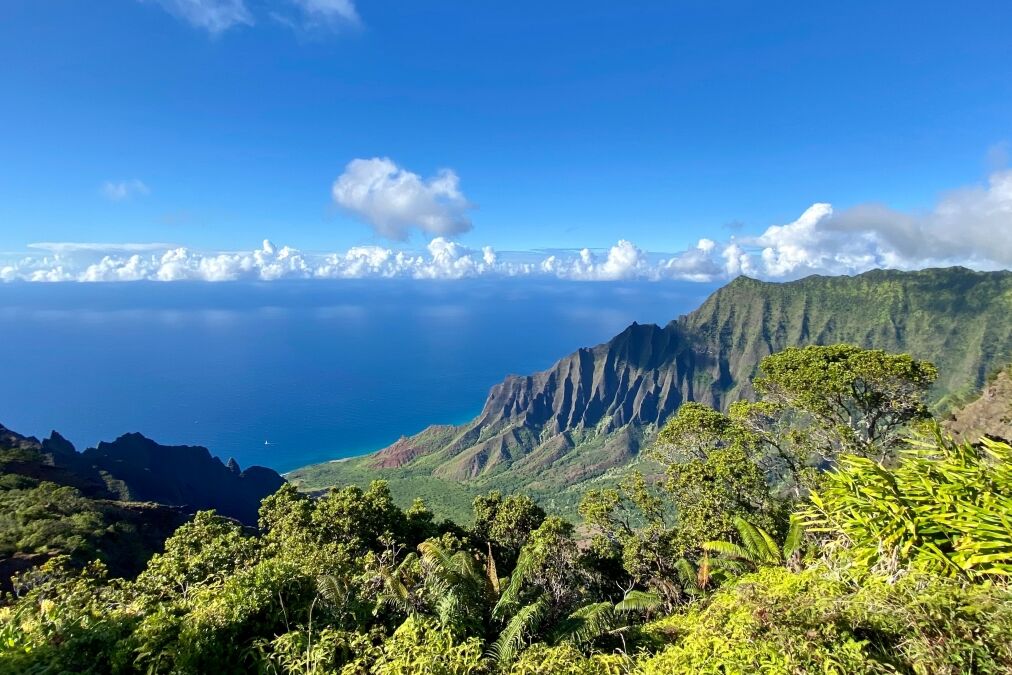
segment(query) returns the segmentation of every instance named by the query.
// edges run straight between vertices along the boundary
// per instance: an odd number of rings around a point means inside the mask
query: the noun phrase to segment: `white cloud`
[[[154,0],[169,13],[189,23],[193,26],[207,31],[213,35],[219,34],[234,26],[243,25],[253,25],[254,21],[253,16],[243,0]]]
[[[560,252],[552,254],[540,261],[536,268],[542,273],[568,279],[591,281],[609,281],[638,278],[648,278],[656,276],[656,271],[648,264],[645,253],[631,242],[623,239],[610,248],[603,257],[586,248],[582,249],[575,255],[570,252]]]
[[[482,251],[483,256],[482,258],[484,263],[488,266],[494,266],[497,261],[497,254],[491,246],[483,246]]]
[[[301,12],[308,27],[324,26],[334,28],[344,25],[356,26],[360,24],[360,19],[353,0],[290,0]]]
[[[838,257],[841,253],[838,249],[826,246],[826,234],[819,228],[823,219],[832,214],[832,205],[824,203],[816,203],[811,206],[794,222],[784,225],[776,225],[769,227],[762,235],[749,242],[761,247],[761,257],[766,273],[774,277],[790,274],[800,267],[821,268],[828,257]]]
[[[721,278],[723,269],[719,262],[715,260],[713,253],[717,245],[715,241],[704,238],[699,240],[697,246],[689,249],[666,260],[661,260],[658,266],[660,277],[671,278],[703,282]]]
[[[815,203],[790,223],[770,226],[758,236],[733,236],[723,242],[705,237],[682,252],[666,256],[647,253],[624,238],[606,250],[562,250],[537,253],[501,253],[488,246],[476,250],[444,236],[440,229],[454,230],[453,209],[445,212],[439,196],[449,195],[460,211],[466,203],[453,176],[452,188],[438,186],[441,177],[425,181],[385,160],[355,160],[335,185],[335,195],[396,235],[404,235],[415,221],[428,224],[427,232],[436,235],[421,252],[378,246],[356,246],[342,252],[308,253],[266,240],[254,251],[206,252],[168,244],[130,243],[42,242],[29,245],[44,255],[0,254],[0,281],[258,280],[372,278],[456,279],[484,276],[508,277],[537,276],[583,281],[660,280],[720,281],[739,275],[778,280],[796,278],[810,274],[853,274],[879,267],[906,269],[959,264],[979,269],[1012,268],[1012,171],[994,172],[986,185],[949,192],[930,211],[906,213],[878,205],[862,205],[837,212],[829,203]]]
[[[142,259],[139,255],[135,254],[124,260],[106,256],[99,262],[88,266],[78,278],[81,281],[137,281],[145,278],[146,273]]]
[[[754,268],[752,264],[750,255],[740,246],[736,243],[732,241],[721,252],[721,256],[724,261],[724,270],[727,277],[730,278],[741,275],[755,276]]]
[[[878,205],[864,205],[842,212],[827,223],[827,229],[848,237],[857,236],[872,238],[880,249],[895,257],[898,263],[907,266],[926,260],[938,262],[960,261],[979,266],[1012,266],[1012,170],[1001,170],[991,174],[986,186],[974,186],[950,192],[943,196],[932,210],[924,213],[903,213]]]
[[[108,199],[112,201],[122,201],[133,196],[145,196],[150,194],[150,189],[144,182],[138,179],[131,179],[120,181],[107,181],[102,185],[101,192]]]
[[[428,180],[398,166],[388,158],[353,159],[334,183],[332,193],[336,203],[374,227],[377,233],[389,239],[405,240],[413,228],[434,236],[450,236],[470,230],[472,226],[466,212],[473,207],[460,190],[458,177],[452,170],[444,169]]]
[[[598,278],[608,280],[629,278],[635,276],[645,264],[644,255],[640,249],[627,240],[621,240],[610,249],[607,257],[600,269]]]
[[[729,275],[744,273],[773,279],[792,278],[812,273],[853,274],[875,268],[913,269],[934,266],[962,265],[980,269],[1012,268],[1012,169],[992,173],[986,185],[965,188],[945,194],[931,210],[916,212],[902,212],[877,204],[864,204],[836,212],[829,204],[815,203],[792,223],[770,227],[759,236],[730,242],[723,252]]]
[[[173,246],[166,243],[103,243],[81,242],[38,242],[28,244],[28,248],[49,251],[55,253],[96,252],[112,253],[117,252],[138,252],[164,250]]]
[[[379,246],[356,246],[343,252],[307,253],[266,240],[259,248],[246,252],[204,252],[178,246],[125,244],[114,250],[103,244],[55,245],[53,254],[41,257],[27,256],[16,260],[0,262],[0,281],[67,281],[100,282],[145,280],[160,281],[200,280],[205,281],[372,278],[457,279],[485,276],[510,277],[544,275],[571,280],[613,280],[657,277],[657,270],[649,265],[643,252],[628,241],[621,241],[600,257],[589,250],[560,252],[539,261],[524,259],[522,254],[501,255],[489,246],[473,249],[443,237],[435,237],[422,252],[401,251]]]

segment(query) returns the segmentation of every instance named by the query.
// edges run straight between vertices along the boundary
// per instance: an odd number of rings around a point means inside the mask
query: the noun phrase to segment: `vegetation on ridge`
[[[439,522],[420,500],[402,510],[384,482],[335,489],[315,500],[288,483],[262,503],[257,535],[208,511],[178,529],[135,580],[109,579],[100,562],[75,571],[61,557],[19,577],[0,610],[0,672],[193,673],[571,673],[575,674],[746,673],[1006,673],[1012,671],[1012,591],[1012,446],[993,440],[978,446],[950,441],[923,419],[934,367],[910,357],[843,346],[791,350],[764,360],[758,390],[771,396],[720,411],[697,404],[682,406],[651,446],[660,474],[629,473],[619,487],[591,490],[583,497],[581,531],[523,495],[488,494],[474,501],[471,525]],[[824,373],[816,383],[795,376],[807,368]],[[912,445],[897,440],[911,434],[920,439]]]

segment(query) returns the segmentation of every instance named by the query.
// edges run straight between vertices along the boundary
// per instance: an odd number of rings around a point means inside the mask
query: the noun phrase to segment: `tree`
[[[436,540],[427,540],[418,546],[422,570],[425,576],[425,590],[441,626],[459,635],[482,633],[487,626],[491,607],[498,598],[500,583],[493,564],[484,566],[470,551],[452,551]]]
[[[406,516],[394,503],[386,481],[374,480],[365,491],[357,486],[349,486],[342,489],[332,489],[316,503],[312,516],[312,525],[326,541],[342,543],[361,553],[368,550],[377,551],[384,548],[383,539],[385,535],[403,535],[406,528]]]
[[[500,491],[492,491],[488,495],[476,497],[473,502],[474,524],[471,530],[471,535],[482,549],[490,549],[497,564],[504,569],[512,568],[521,549],[527,541],[529,536],[541,525],[545,518],[545,511],[527,495],[510,495],[504,498]]]
[[[555,625],[581,603],[588,584],[587,573],[579,564],[580,556],[571,525],[559,518],[553,516],[545,519],[521,550],[515,567],[493,610],[493,616],[504,622],[504,628],[490,649],[490,654],[501,663],[510,663],[523,646],[539,635],[549,633]]]
[[[783,523],[783,507],[771,495],[766,475],[756,462],[762,451],[760,439],[727,415],[697,403],[685,403],[662,429],[648,455],[664,466],[666,477],[664,487],[667,498],[677,517],[678,544],[682,555],[691,555],[698,551],[703,542],[719,537],[728,537],[734,533],[735,518],[746,518],[768,529],[777,530]]]
[[[842,454],[853,454],[883,461],[889,458],[900,445],[910,423],[930,417],[925,401],[925,395],[937,377],[937,370],[930,362],[916,360],[907,354],[891,354],[881,350],[863,349],[852,344],[785,349],[762,360],[754,386],[771,413],[779,412],[791,415],[795,426],[801,426],[812,441],[812,447],[830,461]]]
[[[165,552],[155,555],[137,581],[138,587],[155,600],[180,596],[185,599],[195,587],[211,584],[221,584],[235,571],[249,566],[257,561],[259,546],[259,541],[244,534],[240,525],[211,511],[202,511],[197,513],[192,521],[181,526],[165,543]]]
[[[270,533],[280,538],[310,529],[314,507],[313,500],[307,495],[299,491],[293,483],[285,482],[278,491],[264,499],[259,510],[258,519],[259,528],[262,533]]]
[[[645,478],[641,473],[633,471],[616,488],[607,488],[585,492],[580,504],[580,513],[595,535],[583,558],[584,564],[602,576],[600,581],[609,587],[601,589],[604,596],[631,585],[640,585],[655,589],[671,607],[682,597],[682,590],[678,583],[675,562],[682,554],[677,528],[672,523],[673,511],[665,501],[659,487]]]
[[[407,544],[415,545],[437,535],[438,528],[434,521],[434,514],[421,498],[415,498],[410,506],[404,511],[405,521],[405,533],[408,539]]]

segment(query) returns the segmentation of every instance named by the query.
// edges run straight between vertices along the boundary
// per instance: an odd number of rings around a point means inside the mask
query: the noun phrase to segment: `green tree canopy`
[[[844,454],[854,454],[884,460],[898,448],[910,423],[930,417],[924,397],[937,377],[937,370],[930,362],[916,360],[907,354],[896,354],[844,344],[787,349],[762,359],[754,386],[764,402],[796,416],[796,421],[812,439],[816,449],[829,459]]]
[[[471,529],[472,536],[481,546],[490,547],[498,565],[509,568],[514,565],[521,549],[535,530],[542,524],[546,515],[544,511],[533,499],[525,495],[511,495],[504,497],[500,491],[492,491],[486,495],[476,497],[473,502],[473,525]]]

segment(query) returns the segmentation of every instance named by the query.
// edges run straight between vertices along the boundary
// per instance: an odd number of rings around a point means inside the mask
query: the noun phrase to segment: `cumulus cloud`
[[[875,268],[911,269],[932,266],[963,265],[980,269],[1012,268],[1012,170],[1003,170],[991,174],[986,185],[966,188],[946,193],[931,210],[916,212],[901,212],[879,204],[864,204],[840,211],[825,203],[814,203],[794,222],[769,227],[759,236],[734,241],[724,250],[728,274],[751,274],[772,279],[791,278],[813,273],[852,274]]]
[[[144,182],[138,179],[131,179],[120,181],[107,181],[102,185],[101,192],[108,199],[112,201],[122,201],[134,196],[145,196],[150,194],[150,189]]]
[[[153,0],[169,13],[187,22],[193,26],[207,31],[213,35],[217,35],[235,26],[246,25],[253,25],[254,21],[253,16],[243,0]]]
[[[353,159],[334,183],[332,191],[334,201],[340,206],[372,226],[378,234],[389,239],[405,240],[415,228],[426,234],[443,237],[456,235],[471,230],[472,224],[467,214],[472,207],[460,189],[458,176],[450,169],[442,169],[434,176],[427,179],[396,165],[390,158]]]
[[[254,251],[206,252],[168,244],[41,242],[30,247],[43,253],[0,260],[0,281],[58,281],[202,280],[206,281],[371,278],[457,279],[486,276],[508,277],[537,276],[583,281],[650,280],[722,281],[741,275],[782,281],[812,274],[854,274],[881,267],[907,269],[960,264],[979,269],[1012,268],[1012,170],[993,172],[986,184],[946,193],[931,210],[904,213],[872,203],[838,211],[827,203],[814,203],[791,222],[769,226],[758,235],[720,239],[705,237],[675,255],[650,254],[624,238],[606,250],[579,249],[522,253],[500,253],[489,246],[473,249],[446,236],[458,230],[466,203],[455,181],[442,174],[426,181],[384,159],[355,160],[334,186],[335,198],[395,238],[405,236],[412,226],[435,235],[422,252],[369,245],[328,253],[305,252],[266,240]]]
[[[713,240],[708,238],[704,238],[699,240],[696,246],[665,260],[661,260],[658,266],[658,276],[665,278],[670,278],[704,282],[713,280],[721,277],[723,272],[723,266],[713,257],[718,244]]]
[[[79,281],[84,282],[201,280],[208,281],[377,278],[458,279],[491,276],[501,277],[544,276],[584,281],[656,278],[658,270],[647,262],[646,254],[628,241],[620,241],[608,251],[597,254],[589,250],[558,252],[538,261],[519,254],[502,255],[488,245],[476,250],[444,237],[435,237],[422,251],[412,252],[372,245],[353,247],[344,252],[308,253],[265,240],[258,249],[240,252],[208,252],[166,245],[154,251],[145,247],[154,245],[125,244],[113,249],[101,244],[50,247],[51,254],[40,257],[30,256],[0,264],[0,281]]]
[[[975,186],[953,191],[945,195],[932,210],[925,213],[903,213],[878,204],[861,206],[843,212],[827,222],[827,229],[844,235],[873,238],[879,247],[893,255],[900,264],[908,265],[916,260],[962,261],[981,266],[1012,266],[1012,169],[993,172],[986,186]]]
[[[553,253],[540,261],[537,268],[541,273],[568,279],[592,281],[603,281],[627,279],[651,275],[655,272],[648,266],[644,252],[628,240],[620,240],[603,255],[599,255],[587,248],[582,249],[574,255],[570,252]]]

